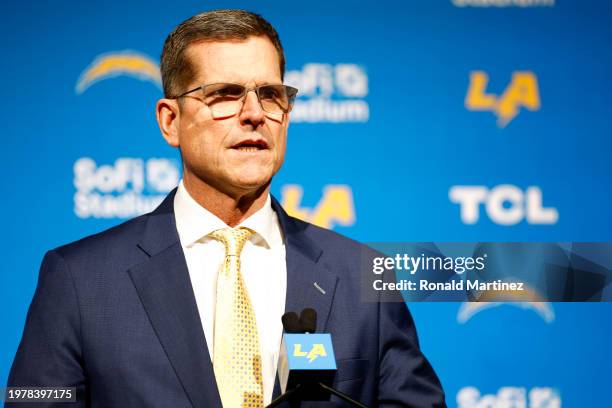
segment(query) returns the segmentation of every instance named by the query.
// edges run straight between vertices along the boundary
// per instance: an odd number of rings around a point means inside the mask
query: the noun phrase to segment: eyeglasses
[[[235,115],[240,112],[246,96],[249,91],[254,91],[256,94],[261,107],[266,112],[274,114],[283,114],[291,111],[298,89],[285,85],[280,84],[264,85],[253,88],[247,88],[241,84],[223,83],[216,83],[201,86],[188,91],[175,98],[180,98],[192,93],[199,91],[202,100],[211,110],[213,118],[229,117]]]

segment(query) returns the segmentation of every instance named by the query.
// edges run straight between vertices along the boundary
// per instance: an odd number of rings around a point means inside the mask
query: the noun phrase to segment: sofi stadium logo
[[[460,217],[463,223],[469,225],[476,224],[480,217],[480,205],[484,204],[485,212],[489,219],[497,224],[508,226],[515,225],[524,220],[529,224],[556,224],[559,217],[558,209],[551,207],[544,207],[542,190],[536,186],[530,186],[525,191],[514,185],[505,184],[494,187],[490,189],[485,186],[453,186],[449,191],[449,199],[460,206]]]
[[[474,387],[464,387],[457,394],[456,400],[458,408],[561,408],[561,399],[558,391],[553,388],[547,387],[534,387],[529,390],[521,387],[501,387],[496,394],[488,394],[482,395],[480,391]]]
[[[489,77],[487,73],[483,71],[474,71],[470,73],[470,80],[468,90],[465,99],[465,105],[468,110],[475,111],[489,111],[495,114],[497,118],[497,125],[501,128],[506,127],[519,113],[522,108],[532,111],[538,111],[541,105],[537,77],[533,72],[527,71],[518,71],[513,73],[510,83],[506,87],[504,91],[499,95],[487,92]]]
[[[178,183],[180,177],[177,163],[172,160],[164,158],[153,158],[147,159],[123,157],[116,159],[113,164],[98,165],[92,158],[84,157],[77,160],[73,166],[74,174],[74,186],[76,190],[74,197],[74,211],[76,216],[80,218],[130,218],[153,210]]]
[[[334,123],[355,122],[367,122],[369,118],[369,106],[365,98],[368,94],[368,77],[364,68],[355,64],[338,64],[334,65],[318,63],[310,63],[303,66],[301,70],[291,70],[286,73],[285,83],[299,88],[298,96],[291,114],[291,122],[299,122],[316,123],[325,122]]]

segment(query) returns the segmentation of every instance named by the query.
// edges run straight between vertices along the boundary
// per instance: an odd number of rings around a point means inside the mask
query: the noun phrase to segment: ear
[[[176,99],[164,99],[159,100],[156,105],[156,115],[158,124],[163,137],[170,146],[179,147],[179,136],[178,128],[180,120],[180,113],[178,103]]]

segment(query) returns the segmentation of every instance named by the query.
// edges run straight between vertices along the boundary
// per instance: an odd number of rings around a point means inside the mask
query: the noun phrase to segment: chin
[[[271,178],[271,177],[251,178],[242,178],[234,180],[233,185],[242,190],[249,191],[254,191],[261,188],[267,186],[270,182]]]
[[[244,168],[235,175],[232,180],[236,186],[240,186],[249,189],[255,189],[263,186],[269,183],[272,178],[274,174],[269,168],[263,169]]]
[[[244,181],[238,184],[242,189],[252,191],[263,188],[269,184],[269,180],[265,181],[261,181],[257,180],[259,181],[249,182],[244,182]]]

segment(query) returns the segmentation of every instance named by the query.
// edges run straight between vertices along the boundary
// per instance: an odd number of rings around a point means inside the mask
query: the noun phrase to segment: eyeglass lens
[[[244,86],[236,84],[211,84],[202,88],[203,101],[211,110],[214,117],[233,116],[241,109],[244,95],[247,89]],[[264,85],[255,89],[263,110],[269,113],[280,114],[286,113],[290,111],[295,97],[295,93],[292,88],[282,85]]]

